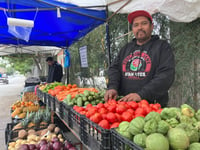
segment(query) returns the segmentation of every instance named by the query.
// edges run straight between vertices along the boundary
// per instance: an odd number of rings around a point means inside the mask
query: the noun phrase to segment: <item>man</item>
[[[56,61],[53,60],[53,57],[48,57],[46,60],[47,64],[48,62],[49,67],[47,81],[47,83],[51,83],[56,81],[57,82],[61,82],[61,81],[63,74],[62,66]]]
[[[163,107],[167,106],[168,98],[168,91],[174,80],[175,70],[175,65],[174,56],[171,49],[170,45],[166,41],[162,40],[156,35],[151,35],[153,29],[152,16],[147,12],[142,10],[138,10],[133,12],[128,15],[128,20],[132,27],[132,31],[135,37],[132,41],[124,46],[120,51],[118,55],[112,63],[108,71],[108,75],[109,79],[108,88],[104,97],[106,102],[109,99],[115,99],[119,95],[125,96],[120,101],[139,101],[145,99],[152,103],[158,102]]]

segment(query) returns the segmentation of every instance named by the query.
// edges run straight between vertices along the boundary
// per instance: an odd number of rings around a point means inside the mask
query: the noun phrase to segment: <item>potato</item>
[[[28,134],[26,130],[23,129],[19,131],[18,134],[18,138],[22,139],[26,138]]]
[[[55,127],[54,132],[56,134],[58,134],[60,132],[60,128],[59,127]]]
[[[15,147],[16,142],[11,142],[10,141],[9,146],[14,147]]]
[[[57,137],[59,138],[62,138],[62,135],[60,134],[59,133]]]
[[[55,127],[56,127],[55,124],[49,124],[48,128],[47,129],[51,132],[53,132]]]
[[[46,129],[42,130],[40,135],[43,136],[46,134],[47,134],[48,130],[49,129]]]
[[[64,141],[64,139],[63,138],[59,138],[59,141],[63,143]]]
[[[30,129],[29,131],[28,129],[28,135],[29,135],[33,134],[36,135],[36,131],[34,129]]]

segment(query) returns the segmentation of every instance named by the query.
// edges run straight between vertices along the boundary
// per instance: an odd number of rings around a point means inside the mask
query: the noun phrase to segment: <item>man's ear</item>
[[[151,27],[152,32],[154,28],[154,24],[152,22]]]

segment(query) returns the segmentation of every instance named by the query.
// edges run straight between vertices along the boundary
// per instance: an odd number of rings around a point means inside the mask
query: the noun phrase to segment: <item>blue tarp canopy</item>
[[[0,0],[0,44],[4,44],[7,45],[11,44],[16,45],[23,45],[27,46],[30,45],[51,46],[64,47],[68,47],[83,37],[95,28],[102,24],[106,21],[106,12],[105,6],[100,6],[80,7],[76,5],[64,2],[57,0]],[[28,42],[24,40],[17,38],[8,32],[7,17],[18,18],[23,19],[34,20],[34,26],[30,35],[30,38]],[[60,13],[61,17],[59,17],[58,8],[60,8]],[[104,9],[99,9],[96,7],[104,7]]]

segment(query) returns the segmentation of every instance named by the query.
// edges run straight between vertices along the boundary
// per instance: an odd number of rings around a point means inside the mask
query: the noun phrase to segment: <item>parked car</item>
[[[8,84],[9,83],[7,74],[3,73],[4,74],[0,74],[0,83]]]

